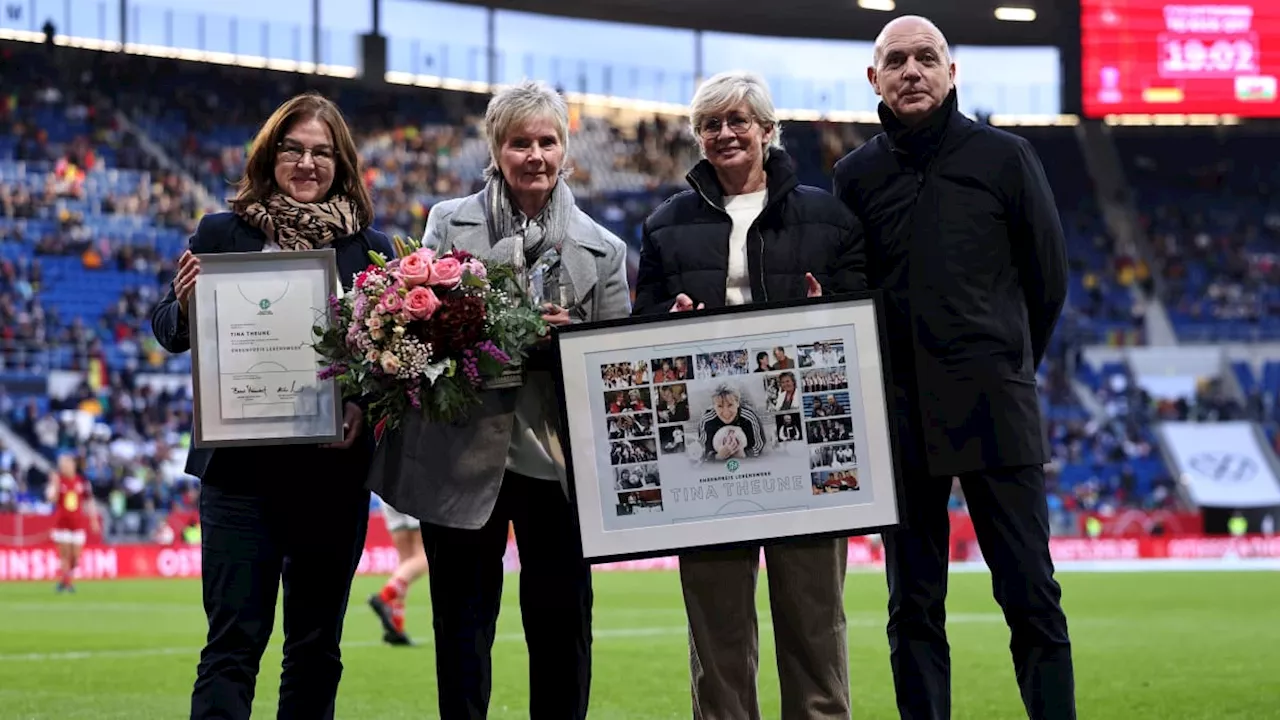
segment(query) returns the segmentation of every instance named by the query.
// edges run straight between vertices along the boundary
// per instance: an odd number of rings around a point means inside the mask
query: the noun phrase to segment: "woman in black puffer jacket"
[[[778,120],[764,80],[749,73],[724,73],[701,85],[691,105],[691,124],[705,158],[687,175],[692,189],[676,194],[653,212],[645,224],[633,314],[660,313],[792,299],[866,289],[865,256],[859,222],[840,201],[822,189],[800,185],[789,157],[780,149]],[[846,627],[842,601],[848,539],[795,540],[765,548],[782,690],[782,718],[849,718],[850,712]],[[680,556],[680,573],[690,629],[692,688],[696,717],[759,720],[755,670],[759,662],[754,599],[760,547],[686,553]]]

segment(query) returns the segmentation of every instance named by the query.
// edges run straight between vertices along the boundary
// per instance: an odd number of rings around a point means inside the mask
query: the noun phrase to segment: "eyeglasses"
[[[753,124],[755,118],[739,115],[732,115],[722,120],[716,117],[704,119],[701,125],[700,132],[703,137],[710,138],[717,136],[725,125],[736,135],[744,134]]]
[[[334,157],[333,150],[326,146],[311,148],[306,148],[298,144],[290,142],[282,142],[277,145],[278,151],[278,159],[284,162],[294,164],[300,163],[305,155],[310,153],[313,163],[318,166],[328,167],[334,165]]]

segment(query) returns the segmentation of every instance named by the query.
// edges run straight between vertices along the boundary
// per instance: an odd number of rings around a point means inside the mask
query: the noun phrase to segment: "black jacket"
[[[195,254],[234,252],[260,252],[266,243],[266,236],[232,212],[204,215],[189,242],[189,249]],[[331,246],[335,251],[339,277],[344,289],[349,290],[355,275],[371,263],[367,252],[374,249],[390,259],[396,256],[389,238],[381,232],[367,228],[358,234],[337,240]],[[182,314],[171,283],[165,296],[152,311],[151,320],[153,333],[160,345],[173,354],[190,351],[189,329],[186,317]],[[189,452],[185,472],[208,481],[205,475],[213,455],[213,449],[193,449]],[[234,448],[230,451],[269,451],[274,448]],[[296,453],[313,446],[297,446],[288,451]],[[371,438],[373,429],[366,427],[364,437]]]
[[[804,274],[812,272],[827,295],[860,290],[866,287],[863,246],[855,217],[827,192],[798,183],[790,158],[781,150],[773,149],[766,163],[767,205],[748,233],[747,250],[752,299],[756,302],[806,297]],[[633,315],[667,312],[681,292],[708,308],[723,307],[728,280],[729,242],[733,221],[724,209],[724,195],[711,164],[703,159],[686,177],[693,189],[677,193],[661,205],[645,220]]]
[[[835,167],[834,192],[857,216],[865,229],[869,285],[886,291],[893,376],[898,396],[897,412],[907,461],[926,453],[929,474],[947,476],[985,469],[1041,464],[1050,459],[1038,399],[1035,375],[1067,297],[1067,269],[1064,235],[1053,197],[1036,152],[1024,138],[972,121],[957,110],[954,90],[941,108],[917,127],[906,128],[881,104],[880,114],[885,131],[839,161]]]

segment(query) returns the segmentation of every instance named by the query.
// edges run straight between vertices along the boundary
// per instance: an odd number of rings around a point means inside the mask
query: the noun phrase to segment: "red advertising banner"
[[[1249,536],[1239,538],[1202,536],[1198,537],[1124,538],[1054,538],[1051,542],[1051,553],[1057,562],[1090,561],[1187,560],[1280,559],[1280,537]],[[89,546],[85,549],[76,576],[82,579],[165,578],[198,578],[201,570],[201,555],[199,546],[148,545]],[[59,562],[55,548],[43,545],[29,548],[0,548],[0,581],[52,581],[57,578]],[[396,552],[390,544],[371,544],[366,547],[357,572],[361,575],[389,575],[398,563]],[[849,565],[853,567],[874,567],[883,563],[882,547],[876,540],[857,536],[849,542]],[[675,556],[595,566],[597,571],[665,570],[677,568]],[[980,560],[976,543],[962,543],[953,548],[952,560],[958,562]],[[519,569],[518,554],[513,544],[508,547],[505,564],[509,571]]]
[[[1130,537],[1202,535],[1204,531],[1203,515],[1198,511],[1179,511],[1157,510],[1153,511],[1130,509],[1107,515],[1097,515],[1079,514],[1078,529],[1081,535],[1088,535],[1088,521],[1090,517],[1097,518],[1101,524],[1100,537]]]

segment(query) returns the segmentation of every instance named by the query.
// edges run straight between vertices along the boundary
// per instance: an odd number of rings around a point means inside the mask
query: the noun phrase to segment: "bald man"
[[[960,478],[984,557],[992,572],[994,594],[1008,621],[1017,680],[1028,715],[1035,720],[1075,718],[1073,670],[1068,632],[1049,550],[1049,529],[1043,465],[1050,458],[1038,400],[1036,375],[1067,295],[1067,258],[1059,216],[1040,162],[1026,139],[972,121],[957,110],[954,63],[942,33],[927,19],[909,16],[889,22],[877,39],[868,78],[879,97],[883,132],[835,164],[834,191],[861,220],[868,252],[868,283],[885,291],[894,387],[894,416],[900,438],[907,527],[885,535],[889,606],[888,634],[900,717],[937,720],[950,717],[950,659],[944,625],[949,549],[948,500],[954,475]]]

